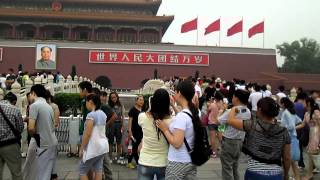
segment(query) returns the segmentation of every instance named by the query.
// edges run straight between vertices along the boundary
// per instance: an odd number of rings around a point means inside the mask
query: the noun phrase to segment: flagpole
[[[241,41],[241,45],[243,48],[243,26],[244,22],[243,21],[243,16],[242,19],[242,30]]]
[[[263,26],[264,24],[263,28],[264,26],[263,31],[263,50],[265,47],[265,19],[263,19]]]
[[[221,17],[220,15],[219,22],[219,27],[220,25],[219,30],[219,45],[221,48]]]
[[[197,16],[197,32],[196,45],[198,45],[198,40],[199,28],[198,26],[199,22],[198,24],[199,19],[198,18],[198,14]]]

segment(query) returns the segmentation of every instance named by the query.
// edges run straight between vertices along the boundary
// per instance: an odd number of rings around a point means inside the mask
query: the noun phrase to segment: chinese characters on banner
[[[148,52],[136,51],[122,51],[94,50],[90,50],[89,53],[89,63],[107,63],[130,64],[151,64],[174,65],[190,65],[205,66],[209,66],[209,53],[185,52],[169,52],[171,51],[158,52],[146,51]]]

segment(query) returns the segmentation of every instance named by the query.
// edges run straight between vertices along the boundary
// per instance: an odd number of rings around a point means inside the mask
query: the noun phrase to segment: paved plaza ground
[[[64,154],[60,154],[58,158],[57,164],[59,179],[62,180],[79,180],[78,164],[79,166],[79,159],[74,157],[70,158]],[[204,165],[198,168],[198,180],[221,180],[221,164],[219,158],[211,159]],[[120,165],[112,164],[113,176],[114,180],[137,180],[137,169],[132,170]],[[243,156],[240,160],[240,164],[239,168],[241,179],[243,179],[244,174],[246,167],[246,160]],[[4,174],[4,180],[10,180],[10,174],[7,167]],[[316,180],[320,180],[320,174],[318,174],[313,178]]]

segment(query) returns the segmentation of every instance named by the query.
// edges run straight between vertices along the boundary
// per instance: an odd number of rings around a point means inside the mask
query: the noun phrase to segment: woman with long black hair
[[[108,104],[116,114],[117,116],[117,118],[111,125],[110,131],[108,136],[110,152],[110,159],[113,159],[112,157],[113,149],[114,138],[116,139],[117,149],[116,147],[117,155],[114,159],[115,161],[116,160],[118,164],[121,164],[124,159],[124,158],[122,155],[123,151],[122,150],[122,133],[123,123],[124,115],[123,117],[124,112],[124,108],[121,103],[118,95],[117,92],[111,92],[109,96]]]
[[[301,119],[296,115],[296,111],[295,111],[293,102],[289,99],[289,98],[285,97],[280,100],[280,105],[284,110],[281,117],[281,126],[286,127],[289,133],[291,140],[291,164],[294,175],[296,180],[300,180],[300,176],[299,171],[297,164],[297,162],[300,158],[299,142],[297,138],[296,125],[300,123],[301,123]]]
[[[198,110],[192,102],[192,99],[195,93],[193,85],[190,81],[182,81],[177,85],[176,89],[176,93],[174,97],[177,103],[181,106],[183,110],[176,115],[169,127],[161,120],[157,120],[156,123],[157,127],[161,129],[162,133],[164,134],[170,145],[169,149],[168,158],[169,162],[166,171],[166,179],[170,180],[191,179],[196,179],[197,169],[195,165],[193,164],[189,153],[184,142],[184,137],[192,150],[194,145],[195,130],[201,127],[201,123],[198,114]],[[191,114],[192,118],[189,116]]]
[[[138,95],[140,96],[137,96],[135,104],[130,110],[128,114],[129,118],[128,125],[128,136],[132,144],[132,151],[128,158],[128,163],[127,167],[131,169],[134,169],[135,167],[133,163],[132,164],[132,160],[134,157],[137,165],[138,163],[139,158],[138,151],[138,147],[140,143],[143,136],[142,130],[140,126],[138,124],[138,117],[142,110],[144,103],[144,99],[142,95]]]
[[[138,180],[153,180],[155,174],[158,180],[165,180],[165,173],[167,162],[168,150],[169,146],[164,136],[156,125],[156,120],[160,119],[162,121],[166,124],[169,125],[171,121],[170,110],[170,100],[168,92],[164,89],[157,89],[151,98],[150,107],[151,105],[150,111],[140,114],[138,120],[143,132],[143,139],[141,144],[141,148],[139,161],[138,174]]]

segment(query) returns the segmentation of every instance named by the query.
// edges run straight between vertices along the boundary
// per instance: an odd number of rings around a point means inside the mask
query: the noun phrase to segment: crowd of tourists
[[[243,152],[247,158],[247,169],[243,178],[249,180],[264,179],[268,180],[287,179],[291,176],[295,179],[310,179],[319,171],[320,155],[320,97],[318,91],[306,92],[300,87],[294,100],[286,94],[285,86],[279,86],[273,95],[270,85],[260,85],[256,83],[247,83],[243,80],[235,79],[231,82],[225,82],[218,78],[213,77],[200,79],[190,78],[183,79],[177,78],[169,80],[172,89],[157,89],[146,104],[142,95],[136,97],[134,106],[129,110],[128,131],[128,137],[123,143],[124,129],[124,108],[116,92],[107,93],[93,87],[91,83],[86,81],[79,83],[80,95],[82,99],[81,105],[82,119],[80,123],[79,152],[74,154],[79,156],[79,171],[80,179],[112,179],[111,163],[126,164],[129,169],[137,169],[138,179],[142,180],[165,179],[172,180],[197,179],[197,168],[211,158],[221,158],[222,180],[236,180],[240,179],[238,168],[240,156]],[[56,163],[58,142],[54,131],[59,125],[59,109],[49,91],[42,85],[33,85],[28,96],[29,105],[26,118],[23,119],[19,109],[14,106],[17,98],[13,93],[8,92],[0,103],[0,178],[2,176],[4,162],[9,168],[13,179],[58,179]],[[24,125],[23,121],[27,123],[29,144],[26,160],[22,166],[20,149],[21,135]],[[300,169],[306,169],[305,175],[300,178]],[[209,138],[207,138],[204,126],[208,130]]]

